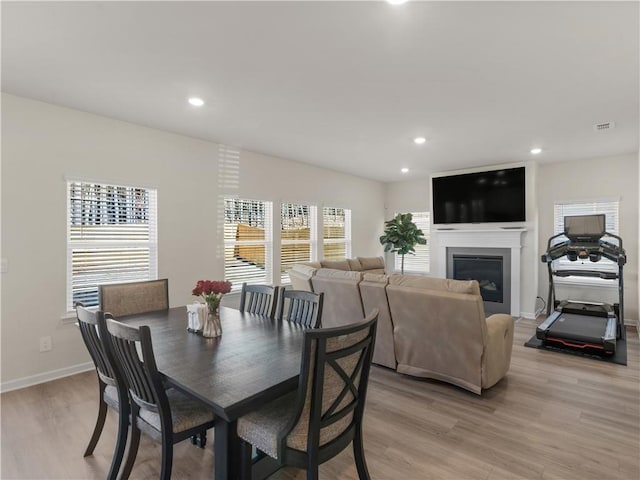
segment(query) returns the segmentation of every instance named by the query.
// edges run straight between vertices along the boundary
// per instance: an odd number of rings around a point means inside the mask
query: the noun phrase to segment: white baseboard
[[[536,316],[535,317],[535,313],[531,312],[521,312],[521,317],[527,319],[531,319],[535,320]]]
[[[65,377],[94,369],[96,368],[92,362],[88,362],[55,370],[31,376],[21,378],[0,383],[0,393],[2,393],[27,387]]]

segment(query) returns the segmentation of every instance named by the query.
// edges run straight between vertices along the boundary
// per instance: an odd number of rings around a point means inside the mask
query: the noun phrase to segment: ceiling
[[[396,181],[425,177],[433,172],[530,160],[532,146],[544,149],[535,159],[544,162],[591,158],[639,151],[639,3],[635,2],[413,2],[398,6],[375,2],[2,2],[2,91],[270,155],[295,160],[382,181]],[[593,124],[614,121],[615,129],[596,133]],[[189,96],[199,96],[207,103],[199,109],[186,103]],[[415,136],[427,137],[423,146],[412,143]],[[411,169],[407,174],[400,173],[401,166]]]

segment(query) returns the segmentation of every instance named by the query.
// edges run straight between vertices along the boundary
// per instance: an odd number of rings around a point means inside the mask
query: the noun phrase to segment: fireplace
[[[487,315],[495,313],[511,313],[511,254],[510,249],[478,248],[458,247],[454,248],[447,248],[447,278],[459,280],[478,280],[482,297],[484,301],[484,308]]]
[[[443,227],[432,232],[432,246],[434,254],[433,275],[442,278],[452,278],[452,265],[449,257],[454,254],[461,255],[499,256],[503,257],[503,303],[509,302],[508,306],[492,301],[484,301],[486,315],[497,312],[509,313],[516,318],[521,316],[520,304],[521,290],[521,259],[522,235],[526,228],[498,227],[494,228],[485,226],[476,228],[451,228]],[[531,291],[524,294],[529,295]]]

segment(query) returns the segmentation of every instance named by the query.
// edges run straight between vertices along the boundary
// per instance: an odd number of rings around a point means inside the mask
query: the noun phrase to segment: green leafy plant
[[[426,245],[427,242],[422,231],[412,220],[412,213],[401,214],[401,213],[396,215],[393,219],[385,222],[385,227],[384,234],[379,239],[381,244],[384,245],[384,252],[391,252],[401,254],[401,273],[404,273],[404,255],[411,253],[414,254],[416,245]]]

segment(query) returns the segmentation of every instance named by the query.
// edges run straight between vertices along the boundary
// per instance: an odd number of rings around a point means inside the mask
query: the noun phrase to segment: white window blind
[[[554,203],[554,234],[558,234],[564,232],[564,216],[571,216],[597,214],[605,214],[605,229],[606,231],[617,235],[619,230],[619,201],[614,200],[610,201],[602,201],[563,203]],[[609,271],[613,272],[617,271],[617,267],[615,263],[607,259],[603,258],[598,262],[592,262],[588,260],[578,260],[573,262],[564,257],[554,261],[554,269],[588,270],[599,271]],[[566,237],[559,237],[556,243],[566,240]]]
[[[423,231],[424,236],[427,240],[427,245],[415,245],[415,254],[408,254],[404,256],[404,273],[416,273],[421,274],[430,272],[430,212],[411,212],[413,217],[413,221],[419,229]],[[395,254],[395,270],[400,272],[402,259],[400,255]]]
[[[242,283],[255,284],[271,283],[272,255],[272,202],[242,199],[224,198],[224,236],[225,280],[232,282],[232,291],[241,290]]]
[[[281,281],[283,284],[291,282],[287,272],[294,263],[306,262],[317,259],[317,236],[316,232],[317,218],[317,207],[308,205],[303,205],[288,203],[283,203],[281,207]]]
[[[76,301],[88,306],[98,305],[98,285],[157,279],[157,191],[153,189],[69,181],[67,185],[68,211],[67,236],[67,309],[72,310]]]
[[[342,260],[351,257],[351,210],[341,208],[323,207],[323,241],[324,259],[331,260]]]

